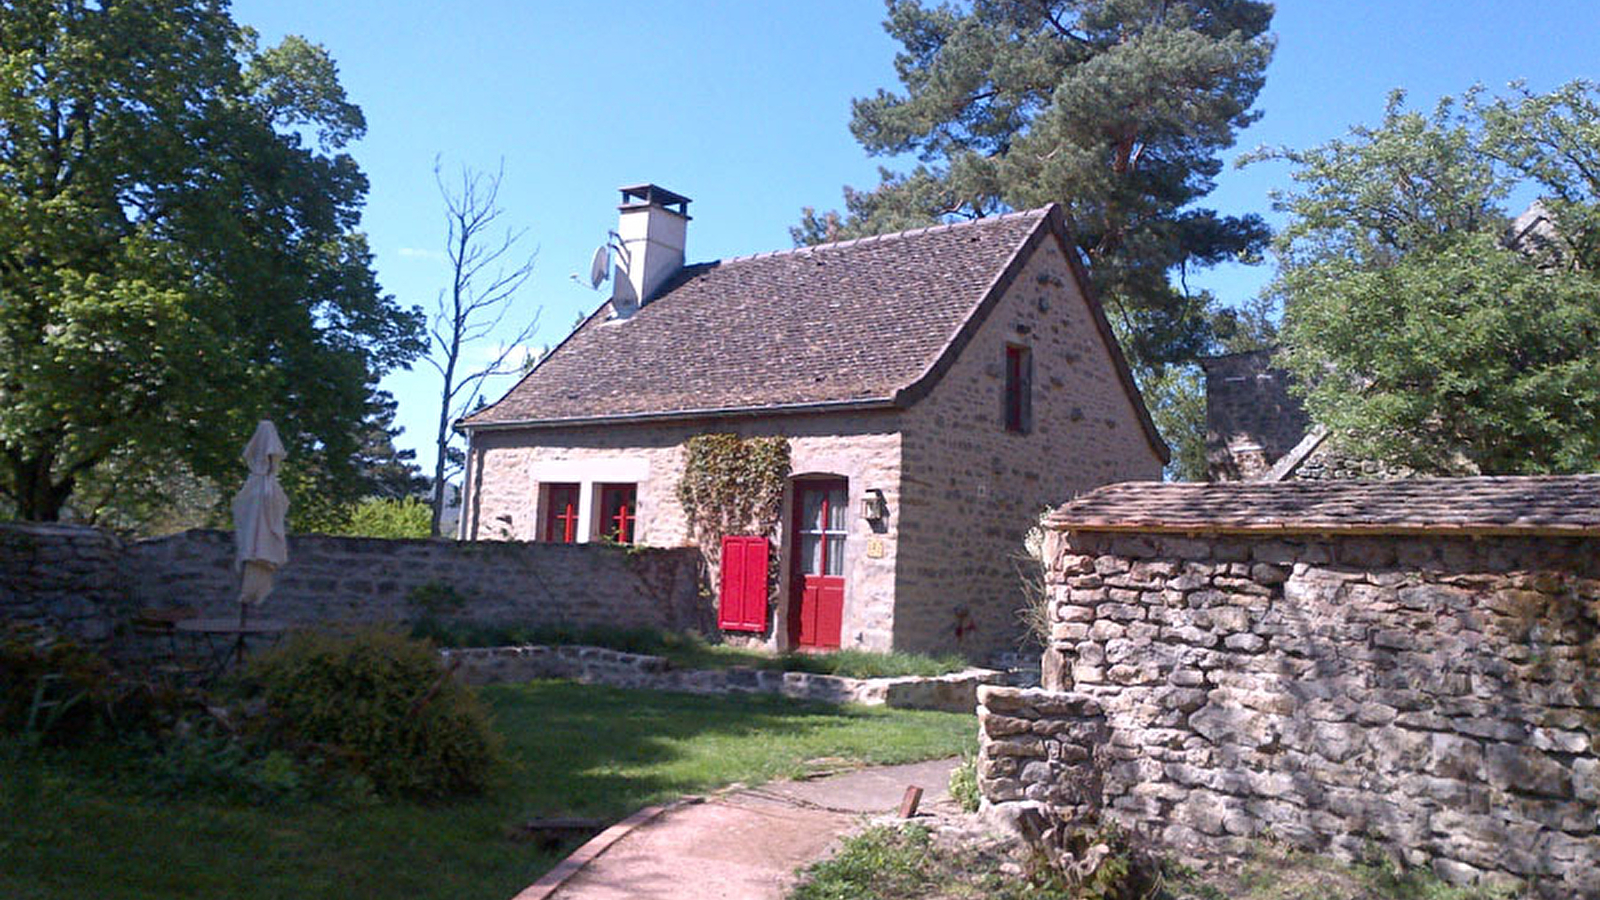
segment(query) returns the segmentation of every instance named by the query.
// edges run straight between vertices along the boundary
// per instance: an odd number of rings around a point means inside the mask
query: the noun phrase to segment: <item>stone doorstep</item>
[[[1007,676],[1004,672],[974,667],[938,677],[906,676],[859,679],[804,672],[789,672],[739,667],[716,669],[673,669],[665,657],[574,645],[560,647],[526,646],[441,649],[440,654],[447,662],[460,657],[463,676],[476,683],[504,683],[536,677],[569,677],[588,682],[643,689],[676,690],[707,694],[766,693],[827,702],[850,702],[899,708],[968,712],[975,709],[978,686],[1003,684]],[[517,672],[519,662],[542,671],[535,673]]]

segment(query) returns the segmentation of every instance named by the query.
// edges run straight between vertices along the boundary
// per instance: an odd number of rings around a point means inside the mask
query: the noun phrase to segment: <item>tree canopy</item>
[[[1446,97],[1430,115],[1406,109],[1403,93],[1393,94],[1381,124],[1308,150],[1266,153],[1293,163],[1296,187],[1276,199],[1291,221],[1275,244],[1281,270],[1272,288],[1284,308],[1281,361],[1296,377],[1312,419],[1328,427],[1349,452],[1435,473],[1511,474],[1600,471],[1600,236],[1600,104],[1595,85],[1579,81],[1543,96],[1515,86],[1511,96],[1493,99],[1474,89],[1460,103]],[[1514,222],[1507,205],[1511,197],[1537,193],[1539,201]]]
[[[81,480],[116,456],[174,460],[198,476],[239,477],[238,453],[258,417],[273,417],[310,490],[338,493],[354,461],[371,378],[419,352],[420,313],[399,308],[377,285],[364,235],[357,230],[367,181],[344,147],[364,133],[363,114],[346,97],[326,50],[295,36],[267,50],[229,17],[226,0],[6,0],[0,3],[0,493],[24,518],[55,519]]]
[[[903,48],[894,61],[902,89],[855,100],[851,128],[859,142],[874,155],[914,154],[919,162],[907,172],[881,170],[881,183],[870,190],[845,189],[845,213],[807,211],[793,233],[797,242],[811,243],[921,226],[949,217],[973,217],[1059,202],[1136,369],[1148,374],[1211,348],[1211,298],[1172,283],[1174,273],[1260,253],[1270,234],[1259,216],[1228,217],[1197,205],[1213,188],[1223,150],[1232,145],[1236,132],[1259,116],[1251,110],[1273,50],[1270,3],[1247,0],[973,0],[968,4],[930,7],[917,0],[888,0],[885,28]]]

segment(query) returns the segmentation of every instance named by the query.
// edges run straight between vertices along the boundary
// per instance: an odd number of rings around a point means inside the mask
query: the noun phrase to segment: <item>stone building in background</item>
[[[1271,363],[1276,347],[1200,359],[1206,375],[1208,480],[1213,482],[1313,480],[1317,481],[1396,478],[1410,474],[1370,459],[1362,459],[1336,453],[1330,446],[1328,430],[1313,423],[1300,401],[1290,393],[1291,375]]]

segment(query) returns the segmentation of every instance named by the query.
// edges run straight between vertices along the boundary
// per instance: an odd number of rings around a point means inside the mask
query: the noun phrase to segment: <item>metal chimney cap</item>
[[[637,208],[641,206],[658,206],[682,216],[686,219],[690,218],[687,213],[687,207],[691,200],[684,196],[650,183],[621,187],[622,202],[618,209]]]

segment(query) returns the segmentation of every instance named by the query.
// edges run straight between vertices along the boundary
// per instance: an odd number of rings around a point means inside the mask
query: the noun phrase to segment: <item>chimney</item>
[[[621,245],[614,274],[612,305],[617,318],[626,318],[651,300],[656,291],[682,267],[684,262],[689,199],[652,184],[622,187],[617,236]]]

